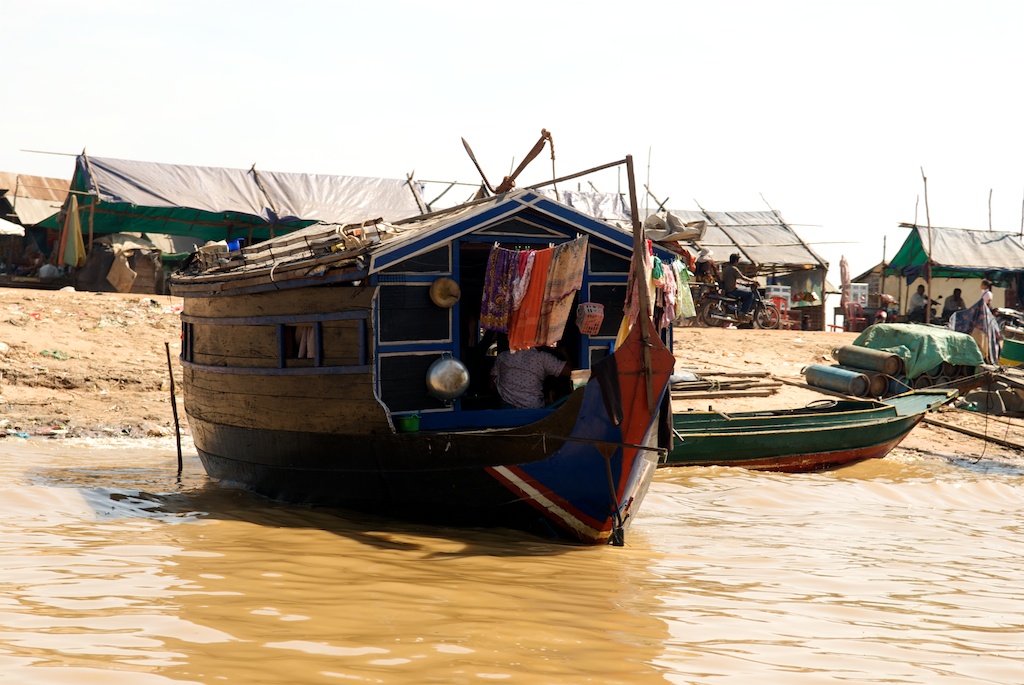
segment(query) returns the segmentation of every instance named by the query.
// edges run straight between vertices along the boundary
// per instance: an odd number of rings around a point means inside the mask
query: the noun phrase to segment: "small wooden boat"
[[[525,530],[569,541],[618,544],[643,499],[670,432],[658,429],[674,358],[649,317],[643,276],[631,282],[641,304],[625,339],[616,345],[630,273],[644,274],[638,220],[634,236],[526,188],[393,224],[378,220],[352,225],[316,225],[230,252],[199,252],[171,280],[172,292],[183,297],[181,359],[186,410],[199,456],[210,477],[237,483],[275,499],[370,511],[419,522],[464,526],[494,525]],[[505,409],[488,396],[487,344],[481,340],[481,304],[492,252],[502,245],[555,249],[567,243],[582,244],[581,288],[565,297],[600,302],[609,313],[597,330],[565,328],[561,341],[574,369],[589,373],[590,379],[557,408]]]
[[[802,408],[735,413],[709,412],[677,412],[672,416],[676,442],[667,459],[666,466],[720,465],[779,472],[802,472],[832,468],[866,459],[884,457],[921,421],[926,412],[952,401],[958,395],[956,390],[925,389],[913,391],[881,400],[819,400]]]

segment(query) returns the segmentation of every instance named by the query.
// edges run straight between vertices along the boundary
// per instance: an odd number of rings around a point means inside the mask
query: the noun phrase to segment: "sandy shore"
[[[169,348],[182,435],[190,435],[182,401],[181,370],[177,360],[180,349],[180,297],[0,288],[0,403],[3,434],[24,436],[131,437],[174,436],[174,422],[167,354]],[[724,412],[802,406],[824,396],[802,385],[801,369],[811,363],[832,363],[831,350],[855,340],[856,334],[835,332],[770,331],[679,327],[675,331],[676,368],[700,373],[723,372],[767,372],[778,383],[769,397],[716,397],[674,402],[677,409],[714,407]],[[1020,458],[1014,450],[943,428],[922,424],[897,448],[945,458]],[[939,420],[1024,445],[1024,420],[1008,421],[948,408],[933,416]]]

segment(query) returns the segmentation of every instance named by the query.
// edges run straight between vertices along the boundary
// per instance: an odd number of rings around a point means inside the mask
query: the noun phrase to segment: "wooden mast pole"
[[[927,189],[927,179],[921,166],[921,171],[923,182],[927,225],[928,245],[925,265],[927,285],[927,301],[925,306],[924,321],[927,324],[931,324],[930,315],[932,295],[931,287],[932,283],[931,273],[932,253],[932,233],[931,228]]]
[[[634,284],[639,302],[639,311],[636,325],[640,325],[643,350],[643,359],[648,405],[648,410],[653,413],[655,409],[655,401],[651,379],[651,349],[650,340],[652,323],[650,317],[650,297],[646,275],[645,263],[646,257],[646,244],[638,214],[636,188],[632,155],[627,155],[625,159],[627,170],[633,233],[633,262]]]

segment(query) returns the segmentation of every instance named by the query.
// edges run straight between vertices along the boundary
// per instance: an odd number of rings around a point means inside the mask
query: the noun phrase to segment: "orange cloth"
[[[547,275],[554,249],[536,250],[531,279],[527,290],[519,309],[514,311],[509,330],[509,346],[511,350],[527,349],[542,344],[538,342],[538,330],[543,309],[545,295],[547,284]]]

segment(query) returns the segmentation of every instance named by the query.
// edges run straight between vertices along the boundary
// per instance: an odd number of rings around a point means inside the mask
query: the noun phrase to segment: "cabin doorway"
[[[485,277],[491,249],[495,243],[464,242],[459,245],[459,277],[461,296],[459,304],[458,343],[460,358],[470,371],[470,386],[462,401],[462,409],[467,410],[495,409],[500,407],[500,398],[491,386],[490,375],[499,346],[499,333],[481,330],[479,323]],[[579,369],[580,334],[571,317],[561,339],[554,351],[567,360],[573,369]],[[507,249],[529,249],[530,245],[512,244],[499,245]],[[574,313],[579,296],[576,292],[572,310]]]

